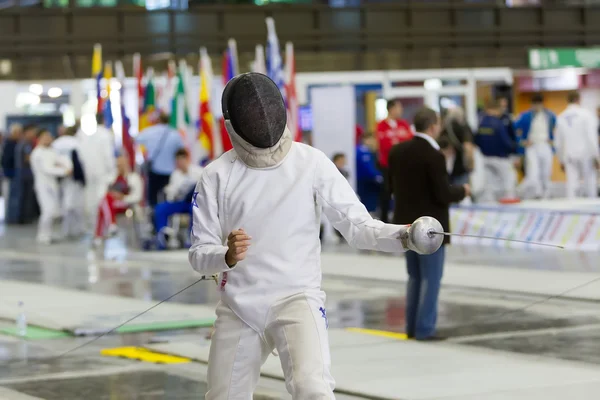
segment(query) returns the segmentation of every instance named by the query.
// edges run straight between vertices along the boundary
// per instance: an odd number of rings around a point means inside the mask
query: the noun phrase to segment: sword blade
[[[506,241],[513,242],[542,246],[557,248],[564,249],[564,246],[557,245],[553,244],[536,242],[532,241],[513,239],[497,237],[481,235],[461,234],[455,233],[441,232],[431,231],[433,234],[449,236],[467,237],[485,239]]]

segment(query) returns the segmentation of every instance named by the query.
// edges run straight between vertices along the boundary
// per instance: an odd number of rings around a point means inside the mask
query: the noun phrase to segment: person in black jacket
[[[389,170],[392,189],[395,201],[395,206],[393,224],[410,223],[420,216],[430,216],[439,220],[445,231],[449,231],[449,204],[460,201],[471,193],[469,184],[457,185],[450,185],[446,168],[446,161],[436,141],[440,135],[441,128],[438,113],[424,106],[414,117],[414,125],[417,132],[414,138],[409,141],[395,145],[390,152],[389,161]],[[444,263],[445,248],[443,244],[438,251],[430,255],[420,255],[412,251],[406,252],[406,261],[409,278],[407,287],[406,310],[406,332],[409,338],[426,341],[443,339],[436,335],[437,305]],[[449,236],[445,237],[444,245],[449,243]]]

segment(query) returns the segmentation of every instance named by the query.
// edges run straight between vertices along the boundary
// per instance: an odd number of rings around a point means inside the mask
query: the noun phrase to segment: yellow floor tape
[[[401,340],[408,340],[407,334],[403,333],[392,332],[386,331],[369,329],[359,328],[346,328],[347,331],[366,334],[394,339]]]
[[[174,364],[187,363],[192,361],[192,359],[153,352],[142,348],[134,347],[118,347],[120,348],[104,349],[100,352],[104,356],[119,357],[154,363],[167,364]]]

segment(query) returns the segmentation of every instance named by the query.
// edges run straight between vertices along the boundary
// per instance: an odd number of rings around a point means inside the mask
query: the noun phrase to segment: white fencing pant
[[[520,190],[525,198],[539,198],[537,197],[549,198],[550,192],[553,157],[551,145],[548,143],[533,144],[526,148],[525,159],[526,165],[525,176],[523,181],[520,186]]]
[[[222,303],[217,306],[215,328],[211,341],[208,370],[208,390],[205,400],[252,400],[260,375],[260,368],[275,347],[279,356],[285,379],[286,387],[294,400],[328,400],[335,399],[333,392],[335,383],[330,373],[331,366],[327,330],[327,321],[322,299],[305,294],[298,294],[279,301],[271,309],[265,330],[262,335],[251,328],[236,316],[228,306]]]
[[[512,198],[515,196],[515,192],[517,181],[516,171],[510,158],[506,157],[498,157],[484,156],[485,179],[486,183],[485,184],[483,193],[481,197],[481,201],[496,201],[502,198]]]
[[[10,178],[4,177],[3,176],[2,183],[2,195],[4,202],[4,218],[6,219],[8,215],[9,198],[10,194],[10,186],[11,182]]]
[[[574,158],[570,159],[565,163],[566,185],[566,192],[567,198],[574,198],[578,197],[578,192],[582,193],[584,197],[592,198],[596,198],[598,194],[597,170],[594,164],[594,159],[587,157],[582,158]]]
[[[94,232],[96,226],[98,215],[98,210],[101,203],[108,192],[108,187],[104,178],[93,178],[91,179],[86,177],[85,194],[86,229],[92,232]]]
[[[36,196],[40,209],[40,215],[38,223],[37,241],[49,241],[52,237],[52,227],[54,219],[59,211],[59,206],[60,202],[58,185],[52,184],[37,183],[34,187]]]
[[[76,236],[81,234],[84,230],[85,193],[83,185],[69,177],[65,177],[62,181],[61,187],[62,191],[62,227],[64,236]]]

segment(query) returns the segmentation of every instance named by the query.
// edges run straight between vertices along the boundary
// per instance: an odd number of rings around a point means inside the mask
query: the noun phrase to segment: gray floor
[[[0,386],[14,392],[0,392],[0,398],[84,399],[202,399],[206,366],[197,363],[165,366],[101,357],[98,351],[108,347],[140,345],[152,340],[177,340],[179,336],[203,338],[205,330],[133,334],[105,337],[62,358],[48,359],[85,342],[88,338],[74,338],[21,342],[6,336],[0,336]],[[442,291],[439,320],[439,331],[461,345],[596,365],[600,365],[600,304],[592,301],[579,301],[558,298],[545,301],[539,296],[445,286]],[[107,242],[103,250],[91,250],[88,239],[48,246],[31,245],[35,233],[32,227],[6,228],[0,224],[0,279],[24,281],[118,296],[162,300],[197,279],[184,258],[179,262],[170,262],[131,250],[119,236]],[[328,312],[331,328],[356,327],[402,332],[404,324],[404,286],[381,279],[359,280],[339,276],[325,277],[323,286],[328,293]],[[483,268],[506,267],[553,271],[600,272],[598,254],[533,250],[518,251],[492,247],[478,248],[449,247],[448,261]],[[184,303],[213,305],[218,301],[216,291],[204,285],[197,285],[172,300]],[[261,390],[274,394],[276,398],[285,398],[283,384],[277,380],[261,379]],[[353,252],[345,246],[330,245],[324,249],[328,252]],[[13,321],[0,321],[0,326],[13,325]]]

